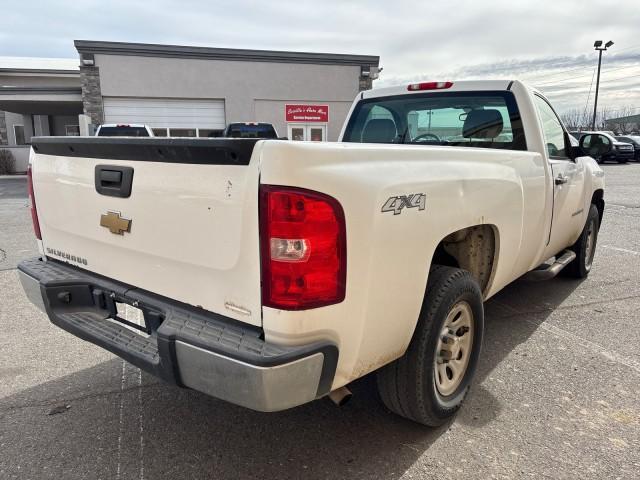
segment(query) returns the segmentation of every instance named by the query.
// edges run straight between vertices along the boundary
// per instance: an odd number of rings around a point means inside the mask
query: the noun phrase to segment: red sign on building
[[[327,123],[329,120],[329,105],[295,105],[287,104],[285,107],[285,112],[286,122],[299,122],[303,123],[312,122],[320,122]]]

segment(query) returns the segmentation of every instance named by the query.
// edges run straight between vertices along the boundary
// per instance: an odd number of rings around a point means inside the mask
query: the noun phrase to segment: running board
[[[561,256],[556,259],[554,263],[543,268],[539,267],[536,269],[529,272],[522,277],[525,279],[531,281],[541,281],[550,279],[554,277],[572,261],[576,258],[576,253],[570,250],[565,250]]]

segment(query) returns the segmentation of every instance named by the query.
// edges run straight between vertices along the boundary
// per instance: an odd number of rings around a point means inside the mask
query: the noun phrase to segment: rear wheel
[[[379,370],[377,377],[378,390],[383,401],[390,410],[404,417],[429,426],[437,426],[447,421],[460,407],[468,391],[477,366],[483,335],[483,306],[480,288],[469,272],[461,269],[442,266],[433,266],[430,272],[424,301],[414,335],[404,356]]]
[[[576,278],[583,278],[587,277],[591,269],[596,247],[599,228],[599,215],[597,207],[591,203],[585,225],[580,236],[574,245],[569,248],[576,253],[576,258],[562,271],[567,275]]]

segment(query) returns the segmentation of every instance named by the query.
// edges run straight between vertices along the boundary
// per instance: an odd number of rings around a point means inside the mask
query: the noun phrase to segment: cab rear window
[[[508,91],[487,91],[483,92],[442,92],[392,96],[362,100],[356,106],[345,131],[343,141],[362,143],[417,144],[522,150],[526,150],[526,141],[519,112],[513,94]]]
[[[117,126],[115,127],[101,127],[98,133],[98,136],[115,136],[138,137],[148,137],[149,135],[147,131],[144,127]]]

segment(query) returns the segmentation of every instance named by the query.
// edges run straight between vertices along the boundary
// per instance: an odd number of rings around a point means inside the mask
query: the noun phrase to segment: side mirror
[[[580,149],[584,154],[594,158],[598,158],[612,151],[613,147],[611,140],[607,136],[600,134],[594,133],[592,134],[587,134],[581,137],[579,144]]]

